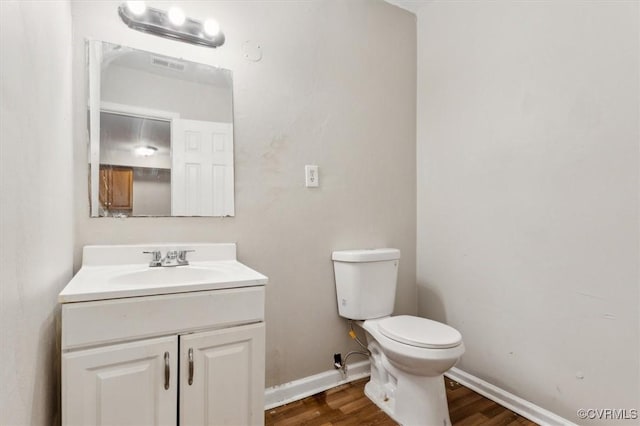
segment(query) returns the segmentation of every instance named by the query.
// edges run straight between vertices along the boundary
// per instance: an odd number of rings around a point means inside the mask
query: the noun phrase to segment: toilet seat
[[[386,318],[378,322],[378,329],[381,334],[390,339],[410,346],[433,349],[441,349],[452,348],[460,345],[462,341],[462,337],[459,331],[454,328],[442,323],[424,318],[406,315],[400,315]]]

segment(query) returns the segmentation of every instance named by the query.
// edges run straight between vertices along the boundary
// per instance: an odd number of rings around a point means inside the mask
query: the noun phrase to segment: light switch
[[[319,183],[318,166],[316,165],[305,165],[305,181],[306,187],[318,187]]]

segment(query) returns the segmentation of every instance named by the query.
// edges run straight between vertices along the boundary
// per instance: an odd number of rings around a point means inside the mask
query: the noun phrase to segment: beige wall
[[[639,2],[486,2],[432,2],[418,11],[418,223],[417,266],[420,315],[447,321],[462,332],[467,351],[458,367],[577,423],[586,424],[575,416],[578,408],[637,408],[640,401],[639,350],[638,199],[639,149]],[[614,424],[592,420],[589,424]]]
[[[73,232],[72,189],[71,62],[71,16],[68,2],[1,2],[0,7],[0,289],[0,425],[52,425],[58,420],[59,358],[56,340],[57,295],[72,276]]]
[[[229,2],[182,2],[186,14],[202,19],[215,14],[228,38],[224,46],[214,50],[171,41],[130,30],[120,21],[116,12],[119,2],[72,2],[74,34],[75,211],[76,215],[75,269],[80,266],[82,245],[92,244],[187,241],[238,242],[239,259],[269,277],[266,306],[267,338],[267,386],[283,383],[332,368],[332,354],[352,348],[345,322],[337,316],[331,254],[332,249],[389,246],[402,249],[396,312],[416,313],[415,268],[416,179],[415,152],[415,16],[382,2],[366,0],[349,1],[335,0],[307,2],[275,1]],[[236,216],[232,218],[135,218],[131,219],[89,218],[87,182],[83,40],[85,36],[231,69],[234,74]],[[319,164],[321,187],[313,190],[304,187],[304,164]],[[264,57],[259,63],[245,60],[242,45],[248,39],[261,45]]]
[[[133,190],[133,208],[132,215],[137,216],[141,215],[160,216],[167,216],[171,214],[171,174],[170,170],[164,169],[157,169],[153,170],[147,169],[134,169]]]
[[[152,73],[111,64],[102,71],[101,80],[101,101],[137,106],[180,114],[180,118],[216,122],[232,122],[232,93],[229,87],[221,87],[174,78],[170,78]]]

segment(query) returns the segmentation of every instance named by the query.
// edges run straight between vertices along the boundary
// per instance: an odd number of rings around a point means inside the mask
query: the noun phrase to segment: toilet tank
[[[397,275],[400,253],[398,249],[389,248],[356,250],[334,251],[332,255],[334,267],[339,315],[348,319],[361,320],[377,318],[391,315],[394,306],[397,282]]]

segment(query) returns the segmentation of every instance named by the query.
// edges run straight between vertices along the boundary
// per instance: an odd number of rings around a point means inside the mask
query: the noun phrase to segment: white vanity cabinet
[[[199,290],[190,292],[187,284],[176,293],[176,284],[172,282],[153,290],[147,282],[142,290],[133,287],[130,294],[113,285],[114,280],[105,280],[106,291],[102,293],[95,287],[90,291],[77,282],[71,282],[59,296],[62,307],[61,356],[62,390],[62,426],[115,425],[264,425],[265,336],[264,305],[266,277],[235,261],[229,263],[202,264],[196,268],[210,268],[226,278],[225,284],[205,290],[202,283],[193,283]],[[91,279],[93,273],[106,274],[111,269],[100,266],[93,270],[82,269],[73,280]],[[187,268],[180,270],[167,268],[167,277],[194,276]],[[142,271],[151,271],[153,279],[162,282],[163,271],[145,265]],[[141,274],[140,270],[131,271],[131,265],[126,265],[126,274]],[[172,293],[163,294],[168,287]]]
[[[171,336],[66,353],[62,357],[63,385],[63,425],[175,425],[177,412],[177,367],[178,351],[177,336]]]
[[[262,425],[264,420],[264,357],[265,335],[263,322],[205,332],[150,339],[65,353],[62,358],[64,400],[63,425],[175,425],[179,411],[179,425]]]
[[[180,396],[179,425],[226,425],[233,426],[262,424],[264,420],[264,348],[265,344],[264,323],[181,336],[180,343],[180,359],[188,361],[180,363]],[[261,401],[257,406],[255,401]]]

